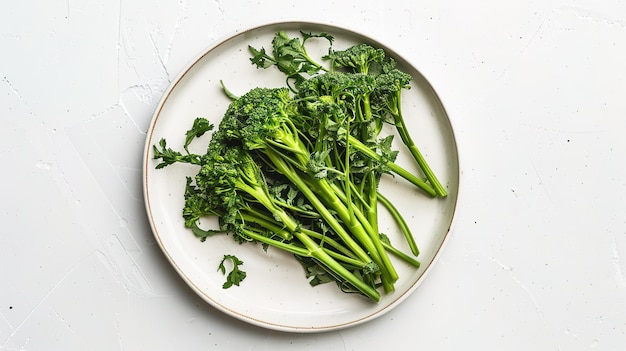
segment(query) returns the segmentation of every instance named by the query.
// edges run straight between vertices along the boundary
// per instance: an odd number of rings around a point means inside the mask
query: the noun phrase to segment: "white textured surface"
[[[626,337],[626,168],[622,164],[626,150],[623,132],[626,128],[626,4],[622,1],[418,1],[315,1],[315,9],[304,2],[252,1],[40,1],[30,0],[5,5],[0,15],[0,163],[2,171],[0,210],[0,350],[167,350],[178,349],[279,350],[357,350],[381,348],[391,343],[397,349],[451,350],[466,349],[536,350],[620,350]],[[246,27],[279,20],[321,21],[353,29],[384,42],[414,63],[435,86],[448,110],[457,134],[462,171],[460,200],[452,236],[433,271],[415,293],[398,308],[370,323],[340,331],[306,336],[273,332],[243,324],[207,306],[175,274],[156,244],[146,220],[141,187],[141,160],[147,127],[160,96],[182,67],[213,41]]]

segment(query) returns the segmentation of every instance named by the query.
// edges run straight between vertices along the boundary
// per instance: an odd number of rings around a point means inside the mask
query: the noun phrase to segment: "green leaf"
[[[258,68],[262,68],[264,69],[270,67],[276,63],[271,57],[267,55],[265,49],[261,48],[260,50],[255,48],[251,46],[248,46],[249,51],[251,52],[252,56],[249,60]]]
[[[226,277],[226,282],[222,285],[223,289],[228,289],[234,285],[239,286],[242,281],[246,278],[246,272],[242,271],[239,266],[243,265],[243,261],[233,255],[226,254],[221,261],[218,266],[218,270],[224,275],[226,274],[226,267],[225,262],[229,260],[232,263],[233,267]]]
[[[159,142],[160,149],[155,145],[153,145],[153,159],[162,159],[162,162],[157,165],[155,169],[160,169],[180,161],[181,163],[184,158],[181,153],[173,150],[167,147],[166,139],[162,138]]]
[[[188,151],[188,147],[192,141],[196,138],[200,137],[208,131],[212,130],[214,126],[205,118],[199,117],[194,120],[193,127],[186,132],[186,137],[184,147],[185,150]]]
[[[303,39],[303,42],[311,38],[324,38],[328,40],[331,45],[334,41],[334,37],[331,35],[325,32],[315,33],[308,32],[304,32],[300,31],[301,34]]]

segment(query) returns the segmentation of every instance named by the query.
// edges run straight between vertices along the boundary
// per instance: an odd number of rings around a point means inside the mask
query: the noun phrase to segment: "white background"
[[[626,3],[622,1],[343,1],[265,1],[32,0],[6,3],[0,14],[0,350],[370,350],[382,348],[436,350],[619,350],[626,340],[626,137]],[[385,43],[413,63],[430,81],[447,107],[457,138],[461,165],[461,192],[452,235],[433,270],[410,298],[382,317],[354,328],[318,334],[288,334],[250,326],[213,309],[188,288],[165,259],[150,230],[143,203],[141,165],[146,132],[156,106],[166,88],[190,60],[213,42],[245,28],[279,20],[302,20],[328,23],[352,29]]]

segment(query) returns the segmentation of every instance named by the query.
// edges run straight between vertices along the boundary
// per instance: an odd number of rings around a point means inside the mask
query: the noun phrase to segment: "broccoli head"
[[[384,50],[375,48],[367,44],[359,44],[349,47],[348,49],[340,51],[331,51],[325,58],[332,60],[334,68],[347,68],[357,73],[368,73],[373,63],[382,64],[385,57],[385,53]]]

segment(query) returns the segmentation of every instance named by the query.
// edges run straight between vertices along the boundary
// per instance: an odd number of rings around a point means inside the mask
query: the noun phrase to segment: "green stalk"
[[[344,279],[368,297],[377,302],[380,300],[380,293],[374,288],[369,285],[349,271],[321,248],[308,236],[300,232],[295,232],[294,235],[305,247],[305,248],[272,239],[248,229],[242,229],[243,233],[253,239],[266,244],[282,249],[286,251],[300,256],[313,258]]]
[[[266,150],[266,155],[279,172],[288,178],[303,194],[311,203],[312,206],[319,212],[322,217],[340,237],[348,247],[351,250],[356,254],[358,258],[366,262],[372,261],[372,258],[363,249],[346,231],[336,219],[302,179],[291,166],[278,155],[270,150]]]
[[[437,196],[443,197],[447,196],[447,192],[438,179],[423,156],[418,148],[413,141],[407,129],[400,109],[397,109],[397,113],[392,114],[394,118],[394,123],[399,134],[403,142],[407,147],[420,168],[421,168],[428,181],[433,188]],[[398,107],[400,104],[400,97],[398,97]]]
[[[376,289],[365,283],[336,261],[322,249],[309,237],[301,233],[297,232],[294,234],[305,246],[311,250],[311,257],[316,259],[334,272],[339,275],[377,303],[380,299],[380,293]]]
[[[280,219],[283,224],[289,228],[294,228],[298,226],[294,219],[275,204],[268,193],[266,189],[258,185],[249,185],[243,181],[239,181],[236,187],[250,195],[264,207],[274,216]],[[288,240],[292,239],[290,233],[281,231],[275,234],[281,235],[283,239]]]
[[[353,206],[346,205],[340,200],[327,179],[319,179],[315,184],[316,192],[312,191],[302,177],[291,165],[292,164],[305,173],[306,167],[310,157],[305,145],[297,138],[288,137],[289,132],[277,136],[281,142],[277,144],[269,143],[270,147],[262,149],[264,153],[277,170],[291,181],[305,196],[322,216],[326,222],[337,233],[350,249],[354,251],[363,261],[373,260],[379,267],[385,290],[392,291],[394,282],[398,279],[398,275],[380,241],[378,232],[373,232],[365,229],[361,221],[356,219]],[[329,211],[326,204],[335,211],[357,240],[363,247],[353,240],[351,236]],[[283,150],[292,151],[295,159],[276,149],[280,145],[284,145]],[[296,136],[295,127],[290,121],[286,120],[288,128]],[[316,193],[322,195],[327,204],[321,202]],[[359,142],[367,150],[371,150]],[[411,175],[406,170],[406,174]]]
[[[368,210],[368,205],[369,207],[368,201],[364,198],[362,194],[365,191],[361,188],[357,188],[353,182],[350,182],[350,186],[352,190],[352,199],[357,199],[361,207]],[[330,183],[330,185],[339,198],[347,205],[351,204],[347,200],[345,193],[338,185],[334,183]],[[356,202],[351,202],[354,204]]]
[[[366,266],[360,260],[354,259],[332,250],[330,250],[324,247],[321,248],[330,256],[339,261],[341,261],[347,264],[357,268],[362,269]]]
[[[405,237],[408,244],[412,252],[415,256],[419,256],[419,250],[410,228],[406,222],[401,214],[389,199],[384,196],[380,193],[378,193],[378,198],[381,203],[390,213],[398,225],[401,231]]]
[[[394,247],[390,244],[383,241],[383,245],[385,248],[387,250],[398,257],[399,258],[417,268],[421,267],[420,266],[420,262],[409,256],[403,252]]]
[[[330,185],[323,178],[317,183],[318,191],[329,204],[336,212],[340,219],[346,224],[348,228],[365,248],[381,270],[381,276],[387,292],[393,291],[393,283],[399,278],[396,271],[381,243],[379,237],[379,233],[374,231],[371,226],[363,215],[362,212],[352,206],[344,204],[339,198]],[[348,208],[352,208],[351,212]]]
[[[324,196],[324,200],[333,204],[333,207],[345,223],[353,223],[351,229],[363,233],[363,237],[367,237],[369,244],[363,244],[370,249],[370,255],[375,255],[374,260],[381,268],[387,272],[385,280],[386,287],[385,290],[389,291],[393,290],[392,284],[399,278],[393,265],[386,254],[386,251],[380,241],[378,229],[374,228],[370,222],[370,219],[358,208],[354,208],[352,203],[348,202],[346,195],[338,188],[336,184],[328,183],[328,187],[332,190],[324,192],[320,190],[320,181],[316,182],[306,182],[309,188],[314,188]],[[344,219],[347,217],[345,208],[351,207],[352,205],[355,223],[351,218],[348,222]],[[370,205],[363,202],[364,208],[370,213],[371,209]],[[336,199],[329,199],[328,196],[336,196],[340,203],[336,203]],[[375,215],[377,218],[377,211],[369,216]],[[359,199],[364,200],[360,196]],[[377,223],[376,219],[373,223]]]
[[[358,267],[364,267],[368,262],[359,261],[357,257],[348,249],[333,239],[312,230],[300,227],[298,230],[309,236],[321,241],[319,245],[322,247],[326,244],[334,249],[347,259],[342,260],[344,261]],[[288,230],[279,225],[276,221],[269,217],[259,213],[242,213],[242,220],[255,223],[277,234],[284,231],[288,232]],[[291,231],[288,235],[292,235]]]
[[[346,201],[349,205],[353,203],[351,195],[352,191],[351,185],[350,168],[350,145],[346,144],[345,148],[344,163],[344,172],[343,176],[345,192]],[[354,216],[354,206],[347,205],[349,223],[352,223],[356,220]],[[351,123],[348,117],[345,126],[347,134],[350,134]]]
[[[422,190],[432,197],[436,196],[436,193],[432,186],[421,179],[417,177],[405,169],[393,162],[386,161],[379,155],[373,150],[365,145],[360,141],[356,138],[347,134],[348,142],[360,152],[373,159],[378,161],[385,162],[385,165],[393,172],[415,185]]]
[[[306,257],[311,257],[311,251],[310,249],[291,244],[287,242],[276,240],[261,234],[253,230],[246,228],[241,228],[241,233],[246,236],[254,240],[291,253],[295,255]]]
[[[369,172],[367,177],[370,184],[370,188],[368,190],[368,209],[367,214],[368,222],[372,227],[372,231],[378,234],[379,233],[377,204],[378,202],[376,187],[376,176],[373,172]]]
[[[393,291],[393,283],[398,279],[398,275],[390,261],[380,241],[377,233],[373,234],[365,229],[360,221],[351,218],[348,210],[341,200],[337,196],[328,182],[321,178],[313,187],[317,189],[317,193],[322,195],[328,206],[334,210],[363,248],[355,241],[345,229],[329,211],[325,204],[317,197],[316,193],[310,189],[311,185],[306,183],[300,174],[278,155],[271,152],[271,149],[266,149],[266,154],[279,172],[288,178],[304,195],[320,213],[328,225],[335,231],[351,250],[355,251],[359,258],[365,261],[371,260],[378,265],[384,285],[385,291]]]
[[[367,215],[362,212],[359,208],[354,207],[345,194],[343,194],[334,184],[329,184],[327,189],[322,186],[320,188],[325,200],[333,203],[333,208],[344,222],[348,224],[351,230],[363,233],[363,236],[369,238],[368,244],[363,243],[372,255],[375,252],[378,259],[374,261],[387,271],[390,282],[394,282],[398,279],[398,275],[385,250],[380,240],[380,235],[378,229],[378,214],[376,208],[377,192],[375,187],[370,189],[369,203],[364,207],[367,211]],[[323,184],[325,179],[321,179],[318,183],[308,185],[314,188],[318,187]],[[371,181],[375,182],[375,175],[371,173],[372,177]],[[338,202],[331,198],[335,196],[339,201]],[[347,208],[351,208],[352,212],[348,212]],[[373,198],[370,193],[374,194]]]

